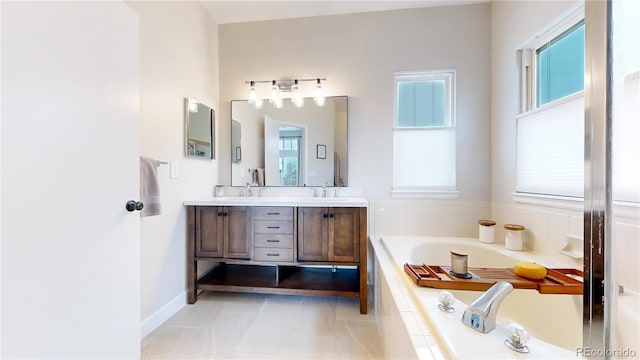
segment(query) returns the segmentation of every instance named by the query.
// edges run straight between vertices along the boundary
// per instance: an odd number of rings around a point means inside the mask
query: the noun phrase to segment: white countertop
[[[187,200],[182,203],[186,206],[293,206],[316,207],[368,207],[368,201],[362,197],[268,197],[244,197],[226,196],[224,197],[209,197],[193,200]]]

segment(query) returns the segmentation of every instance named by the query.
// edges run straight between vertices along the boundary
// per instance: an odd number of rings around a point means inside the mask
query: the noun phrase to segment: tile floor
[[[358,299],[347,298],[204,292],[195,305],[187,305],[156,330],[142,340],[142,359],[374,359],[382,359],[383,355],[373,313],[373,304],[369,303],[369,314],[360,315]]]

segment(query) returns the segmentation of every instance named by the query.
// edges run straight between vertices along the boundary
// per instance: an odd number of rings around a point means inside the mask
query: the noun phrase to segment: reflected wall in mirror
[[[231,101],[232,186],[240,186],[249,183],[260,186],[321,186],[325,183],[329,186],[347,186],[347,130],[348,126],[347,111],[348,98],[344,96],[326,97],[326,103],[323,107],[315,106],[313,98],[305,98],[303,107],[299,108],[294,106],[289,99],[283,99],[284,106],[279,109],[272,106],[267,100],[263,100],[264,107],[259,110],[245,100]],[[318,144],[325,150],[324,158],[317,156]],[[240,160],[236,162],[236,149],[240,149]]]
[[[194,99],[189,98],[185,98],[185,156],[210,159],[214,159],[214,153],[213,149],[214,141],[214,120],[215,114],[214,110]]]
[[[241,136],[241,123],[234,120],[232,120],[231,134],[232,134],[231,138],[232,150],[232,163],[240,163],[242,160]]]

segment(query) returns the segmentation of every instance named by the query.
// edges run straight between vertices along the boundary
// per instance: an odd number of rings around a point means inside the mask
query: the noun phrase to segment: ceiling
[[[201,2],[217,23],[222,24],[305,17],[356,13],[428,7],[458,5],[487,2],[491,0],[439,0],[379,1],[357,0],[306,0],[272,1],[268,0],[254,1],[237,0],[233,1],[203,0]]]

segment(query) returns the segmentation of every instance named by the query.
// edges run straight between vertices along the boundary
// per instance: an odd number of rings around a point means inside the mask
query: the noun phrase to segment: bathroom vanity
[[[283,294],[339,296],[360,298],[360,313],[367,314],[367,212],[368,202],[363,198],[332,197],[328,198],[317,197],[299,198],[277,197],[222,197],[184,202],[187,210],[188,282],[188,304],[196,303],[198,292],[202,290]],[[217,265],[198,279],[197,265],[200,261],[215,261]]]

